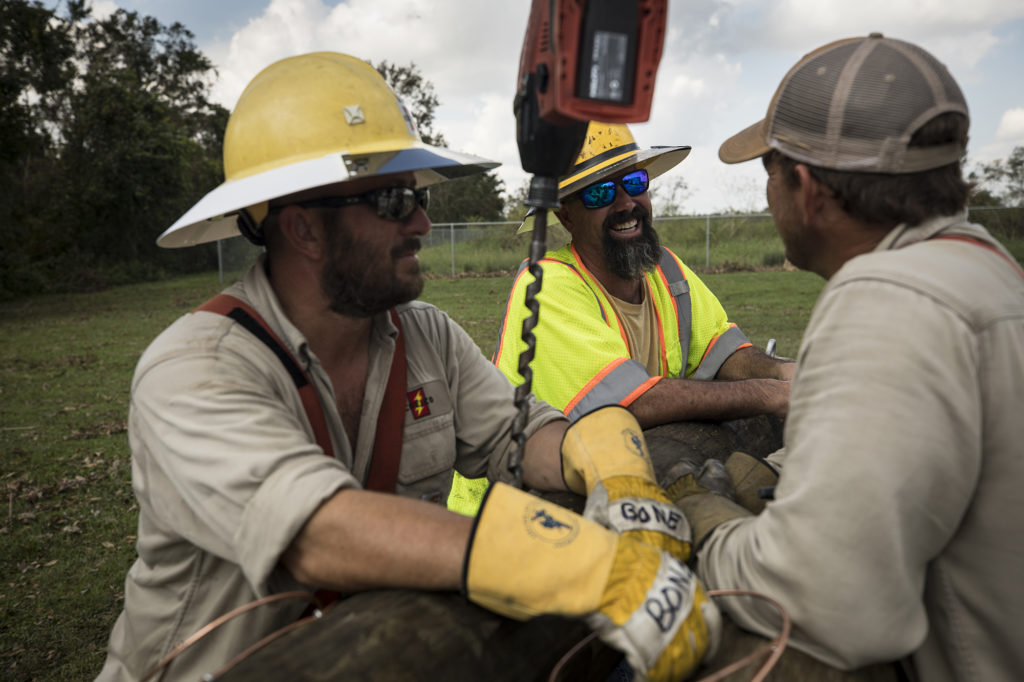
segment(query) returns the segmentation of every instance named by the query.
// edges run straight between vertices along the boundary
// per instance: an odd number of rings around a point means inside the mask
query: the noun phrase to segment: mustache
[[[609,229],[613,226],[627,221],[631,219],[635,219],[642,224],[646,222],[649,218],[649,213],[646,208],[638,204],[630,211],[624,211],[609,213],[603,222],[603,229]]]
[[[400,244],[392,248],[390,253],[391,253],[392,258],[399,258],[406,255],[417,253],[421,248],[421,240],[416,237],[411,237],[406,239]]]

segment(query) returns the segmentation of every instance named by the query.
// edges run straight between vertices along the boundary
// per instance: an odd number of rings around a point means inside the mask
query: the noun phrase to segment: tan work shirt
[[[660,374],[661,352],[661,338],[657,315],[653,302],[653,298],[647,286],[646,280],[642,280],[644,296],[642,301],[636,304],[614,297],[598,282],[602,290],[606,294],[621,322],[631,353],[631,358],[641,363],[652,377]]]
[[[312,513],[339,489],[360,487],[365,479],[397,332],[386,313],[375,316],[358,443],[353,452],[336,409],[325,411],[336,459],[326,457],[318,446],[291,378],[271,350],[233,320],[211,312],[188,313],[165,330],[142,355],[133,378],[129,426],[134,488],[139,504],[138,557],[125,582],[125,607],[113,629],[101,680],[135,680],[195,631],[229,610],[268,594],[302,588],[278,562],[281,555]],[[397,494],[445,503],[455,468],[467,476],[509,480],[506,463],[515,446],[510,434],[516,414],[513,386],[483,355],[466,333],[438,308],[415,301],[399,307],[407,354],[407,392],[424,395],[415,412],[407,406]],[[195,679],[214,670],[259,638],[296,619],[306,605],[296,602],[264,607],[236,619],[175,660],[166,679]],[[247,302],[261,315],[311,377],[322,405],[336,405],[331,383],[300,332],[284,316],[260,263],[226,292]],[[526,434],[563,415],[545,404],[533,404]]]
[[[1001,256],[975,243],[936,238],[963,234],[995,245],[984,228],[966,223],[962,215],[930,221],[916,228],[896,227],[873,251],[848,261],[829,281],[817,303],[799,351],[784,439],[787,451],[775,498],[759,516],[730,521],[716,529],[699,552],[699,573],[708,588],[748,588],[780,600],[794,621],[792,645],[844,670],[909,656],[919,680],[1024,680],[1024,461],[1024,277]],[[755,599],[720,601],[741,626],[765,634],[776,634],[780,621],[769,605]]]

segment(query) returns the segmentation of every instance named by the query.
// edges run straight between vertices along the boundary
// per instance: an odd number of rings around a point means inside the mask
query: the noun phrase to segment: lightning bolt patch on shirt
[[[430,411],[427,399],[425,394],[423,388],[419,388],[406,394],[413,419],[419,419],[429,415]]]

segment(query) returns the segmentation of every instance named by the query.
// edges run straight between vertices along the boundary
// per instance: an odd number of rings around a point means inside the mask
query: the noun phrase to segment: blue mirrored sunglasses
[[[372,190],[363,194],[310,200],[301,204],[307,207],[327,207],[336,208],[363,203],[368,204],[375,207],[378,216],[383,219],[393,221],[402,221],[409,217],[417,207],[427,210],[429,203],[429,188],[413,188],[400,186]]]
[[[595,183],[584,188],[580,191],[580,197],[584,206],[589,209],[596,209],[606,207],[614,201],[616,190],[616,183],[620,184],[630,197],[638,196],[649,189],[649,180],[647,170],[640,169],[626,174],[617,180],[609,180]]]

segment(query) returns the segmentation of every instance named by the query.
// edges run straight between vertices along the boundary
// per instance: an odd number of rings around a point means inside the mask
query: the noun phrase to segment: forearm
[[[752,379],[740,381],[704,381],[664,378],[657,383],[628,406],[642,427],[646,428],[674,421],[705,420],[719,421],[744,418],[765,414],[785,416],[789,394],[789,382],[772,379]]]
[[[716,375],[716,379],[723,380],[733,380],[757,378],[775,379],[788,381],[792,380],[795,369],[795,362],[770,357],[758,348],[749,346],[740,349],[733,353],[723,364]]]
[[[453,590],[459,588],[464,560],[473,519],[452,513],[437,505],[398,496],[347,488],[335,494],[316,511],[293,541],[281,559],[296,579],[311,586],[329,588],[343,592],[352,592],[385,587],[400,587],[431,590]]]
[[[850,479],[838,476],[831,480],[802,481],[796,496],[772,503],[758,516],[727,521],[714,530],[698,552],[697,571],[707,589],[744,589],[767,595],[778,601],[793,619],[792,645],[839,669],[857,668],[877,661],[899,659],[913,651],[923,639],[929,625],[922,600],[925,559],[913,551],[899,551],[908,529],[892,519],[899,502],[890,489],[877,495],[851,493]],[[729,599],[719,604],[741,628],[774,637],[781,625],[777,609],[760,599]],[[800,495],[817,483],[821,484],[811,494]]]
[[[561,445],[565,432],[569,425],[569,421],[554,421],[543,426],[527,440],[522,464],[524,481],[527,487],[544,491],[562,491],[566,490],[562,473],[561,454]]]

